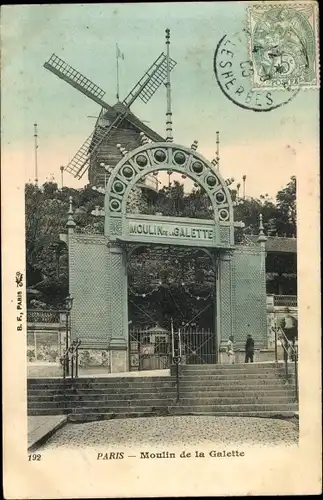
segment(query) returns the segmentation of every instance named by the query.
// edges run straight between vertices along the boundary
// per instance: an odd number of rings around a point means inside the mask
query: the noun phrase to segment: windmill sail
[[[105,91],[95,84],[90,80],[69,65],[63,60],[54,54],[53,54],[48,61],[43,66],[57,76],[65,81],[88,97],[106,109],[111,110],[111,106],[110,106],[102,99],[105,95]]]
[[[104,139],[110,134],[112,130],[116,128],[126,116],[127,112],[123,113],[124,114],[119,114],[111,124],[111,125],[107,127],[97,126],[95,130],[89,136],[79,149],[73,158],[65,168],[66,171],[74,175],[76,178],[81,179],[87,169],[89,165],[90,155],[92,156]]]
[[[128,109],[123,113],[119,114],[109,127],[97,127],[91,135],[86,140],[66,167],[65,170],[73,174],[76,178],[81,179],[88,167],[91,159],[95,159],[98,153],[100,144],[116,129],[127,115],[127,111],[133,102],[139,97],[146,104],[165,80],[167,72],[166,56],[163,52],[150,67],[141,79],[129,93],[122,103]],[[177,62],[170,58],[170,68],[173,69]]]
[[[123,104],[128,107],[139,97],[146,104],[164,81],[167,75],[167,64],[166,57],[164,53],[162,53],[146,72],[133,89],[129,93],[125,99],[123,100]],[[172,70],[177,63],[172,59],[170,59],[170,69]]]

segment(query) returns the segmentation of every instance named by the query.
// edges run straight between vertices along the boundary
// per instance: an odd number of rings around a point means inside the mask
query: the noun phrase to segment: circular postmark
[[[295,97],[300,88],[268,89],[258,89],[254,90],[252,87],[252,78],[254,70],[253,63],[248,54],[248,48],[247,31],[243,30],[231,36],[225,35],[219,42],[216,48],[214,56],[214,71],[217,82],[221,90],[229,100],[241,108],[258,112],[267,112],[276,109],[289,102]]]

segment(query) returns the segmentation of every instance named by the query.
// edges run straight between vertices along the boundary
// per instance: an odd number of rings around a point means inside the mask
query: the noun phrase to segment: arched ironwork
[[[233,227],[233,206],[230,192],[225,182],[217,170],[215,170],[212,164],[196,151],[176,144],[165,142],[146,144],[126,154],[113,171],[107,185],[105,200],[105,214],[110,214],[117,218],[126,215],[126,205],[129,194],[137,182],[143,177],[154,172],[165,170],[177,172],[190,178],[202,188],[209,197],[213,210],[213,219],[215,223],[225,223]],[[110,232],[106,226],[106,233]]]

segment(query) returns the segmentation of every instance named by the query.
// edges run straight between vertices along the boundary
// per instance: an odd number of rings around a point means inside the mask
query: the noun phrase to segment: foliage
[[[277,221],[277,231],[282,235],[289,237],[296,237],[297,214],[296,205],[296,177],[292,176],[290,181],[285,188],[277,193],[276,200],[277,208],[279,212],[279,217]]]
[[[40,292],[42,301],[49,305],[61,306],[68,293],[68,271],[67,250],[65,244],[59,240],[59,235],[66,232],[66,222],[69,205],[69,196],[73,197],[74,206],[78,207],[75,211],[75,221],[80,228],[96,229],[97,222],[91,213],[95,206],[102,204],[102,195],[94,191],[88,186],[81,190],[69,188],[58,189],[57,183],[47,182],[40,188],[32,184],[25,184],[25,198],[26,252],[27,288],[36,289]]]
[[[239,200],[234,211],[234,216],[236,221],[242,220],[245,224],[245,234],[258,234],[259,228],[259,215],[262,214],[265,233],[269,236],[296,237],[296,178],[292,177],[290,181],[284,189],[279,191],[276,196],[276,202],[273,202],[268,196],[268,194],[262,195],[258,198],[251,198]]]
[[[212,327],[213,310],[212,305],[215,288],[214,284],[215,270],[209,256],[201,250],[169,247],[159,247],[147,248],[141,247],[136,253],[132,255],[128,265],[129,303],[130,318],[135,326],[154,326],[158,323],[162,327],[169,327],[171,316],[174,320],[176,328],[193,320],[203,327]]]
[[[175,181],[168,186],[164,186],[158,193],[157,198],[153,206],[149,206],[146,212],[144,209],[141,213],[160,213],[165,216],[188,217],[204,219],[212,218],[212,210],[210,200],[204,191],[200,188],[195,188],[189,193],[184,193],[184,185],[179,183],[178,181]]]

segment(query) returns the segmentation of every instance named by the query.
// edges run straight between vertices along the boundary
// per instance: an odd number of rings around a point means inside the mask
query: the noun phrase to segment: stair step
[[[275,385],[274,388],[266,390],[262,388],[261,390],[257,389],[251,390],[242,390],[235,387],[231,390],[224,390],[220,388],[200,388],[198,391],[190,390],[190,388],[184,388],[180,391],[183,396],[188,397],[198,396],[207,397],[243,397],[264,396],[273,397],[287,395],[292,396],[295,394],[295,390],[288,388],[277,388]]]
[[[271,380],[278,379],[285,379],[285,375],[282,373],[270,373],[262,375],[258,373],[232,373],[230,372],[226,374],[220,374],[216,373],[212,374],[203,373],[189,374],[184,373],[180,374],[180,378],[187,380],[210,380],[210,376],[214,380],[264,380],[271,379]]]
[[[273,368],[276,369],[285,369],[285,364],[280,362],[278,363],[273,362],[267,363],[258,363],[246,363],[224,364],[213,364],[209,363],[201,364],[190,364],[180,365],[181,368],[187,370],[197,370],[220,369],[227,370],[248,369],[257,369],[257,370]],[[289,368],[295,365],[293,364],[295,363],[289,362],[288,365]]]
[[[187,411],[185,409],[178,411],[170,410],[170,413],[176,415],[190,415],[209,416],[213,415],[219,417],[262,417],[266,418],[271,417],[281,417],[290,418],[294,416],[297,410],[295,409],[275,411],[270,410],[262,411],[236,411],[232,412],[224,411],[226,412],[218,411]]]
[[[168,408],[172,411],[176,408],[177,410],[181,409],[186,411],[199,412],[228,412],[255,411],[290,411],[295,410],[296,412],[297,407],[297,403],[265,404],[260,404],[241,404],[205,405],[181,405],[170,407]]]
[[[224,380],[216,380],[213,378],[205,380],[196,379],[194,380],[189,380],[184,378],[179,380],[180,386],[184,387],[188,387],[195,388],[196,390],[200,387],[222,388],[227,387],[238,388],[246,387],[263,388],[271,386],[278,388],[287,387],[287,386],[291,387],[295,384],[287,382],[283,379],[252,379],[234,380],[230,379]]]
[[[96,406],[100,406],[119,407],[121,406],[125,408],[135,406],[141,407],[142,406],[150,406],[154,407],[165,406],[172,404],[175,398],[163,399],[159,399],[141,400],[139,399],[135,401],[131,400],[111,400],[108,398],[100,400],[88,400],[76,401],[67,400],[65,406],[63,401],[59,402],[45,402],[41,401],[31,402],[28,403],[28,408],[32,409],[39,408],[55,408],[59,405],[63,408],[84,408]]]
[[[69,388],[78,389],[91,389],[98,388],[96,389],[111,388],[136,388],[142,390],[150,387],[157,388],[172,387],[176,380],[169,377],[167,381],[163,382],[150,382],[148,381],[144,383],[138,382],[133,380],[126,382],[121,378],[116,381],[110,382],[80,382],[78,381],[72,384],[73,383],[66,384],[64,389],[71,389]],[[28,391],[33,390],[63,390],[64,386],[61,382],[55,385],[53,384],[34,384],[28,386]]]
[[[260,374],[269,373],[285,373],[285,367],[266,367],[266,366],[259,368],[255,365],[249,365],[251,366],[246,365],[246,366],[228,369],[221,366],[217,367],[197,368],[188,368],[181,366],[180,369],[181,372],[186,374],[191,373],[193,374],[198,373],[210,373],[214,374],[219,373],[256,373]],[[290,373],[294,372],[294,367],[288,367],[288,372]]]
[[[55,415],[80,415],[78,414],[91,415],[97,417],[101,415],[111,415],[138,416],[143,415],[149,413],[149,414],[153,413],[153,409],[149,406],[150,407],[135,407],[131,408],[123,407],[114,407],[113,409],[105,407],[101,408],[78,408],[73,411],[71,410],[65,411],[61,409],[46,409],[40,408],[28,410],[28,416]],[[159,411],[162,412],[165,408],[160,408]],[[167,412],[167,406],[166,409]]]
[[[295,397],[289,397],[285,395],[281,396],[269,397],[265,396],[261,397],[248,397],[250,398],[236,397],[237,398],[229,397],[225,398],[225,397],[216,398],[208,397],[203,397],[197,396],[189,398],[182,394],[180,398],[181,403],[189,405],[229,405],[233,404],[234,405],[259,404],[271,405],[275,403],[280,404],[284,404],[295,403]]]
[[[43,404],[63,404],[68,401],[76,405],[80,405],[84,401],[90,401],[98,403],[96,404],[101,404],[106,401],[110,402],[117,401],[131,402],[134,404],[139,401],[147,401],[164,400],[173,399],[177,396],[175,392],[168,395],[154,395],[151,397],[142,397],[139,395],[130,398],[126,396],[115,396],[111,397],[108,393],[107,395],[95,396],[88,395],[79,397],[65,397],[63,396],[55,398],[43,397],[32,398],[28,398],[28,404],[34,404],[40,402]]]
[[[70,389],[66,391],[62,390],[53,391],[51,390],[33,390],[35,389],[28,390],[28,397],[42,397],[45,395],[49,397],[62,396],[65,394],[71,397],[85,394],[89,394],[97,396],[108,394],[113,395],[125,395],[134,396],[138,394],[147,396],[148,397],[151,395],[167,394],[172,393],[177,390],[175,385],[172,387],[161,388],[157,388],[148,387],[140,390],[132,387],[126,388],[116,388],[88,389],[78,388],[74,390]]]
[[[113,393],[105,391],[95,392],[88,390],[75,393],[70,393],[65,396],[63,394],[50,394],[46,393],[36,394],[28,394],[28,401],[32,402],[40,400],[49,402],[54,401],[60,401],[66,398],[70,399],[72,401],[77,401],[91,399],[101,400],[105,398],[134,400],[145,397],[145,399],[157,399],[160,397],[168,398],[173,396],[177,393],[174,389],[171,391],[152,392],[142,393],[130,393],[119,392]],[[216,390],[212,390],[199,389],[197,392],[184,387],[181,392],[182,397],[208,397],[212,398],[227,397],[231,398],[240,397],[269,397],[294,396],[296,391],[288,388],[279,390],[255,390],[243,391],[235,389],[225,391],[218,388]]]
[[[172,378],[169,376],[155,376],[151,377],[147,376],[138,377],[130,376],[124,376],[118,377],[117,375],[114,377],[81,377],[74,379],[65,379],[65,384],[72,383],[76,384],[81,383],[106,383],[108,384],[118,382],[126,382],[130,383],[134,382],[138,383],[159,382],[167,382]],[[63,384],[64,382],[62,378],[58,379],[52,378],[28,378],[28,386],[31,385],[43,384],[54,385],[58,383]]]

